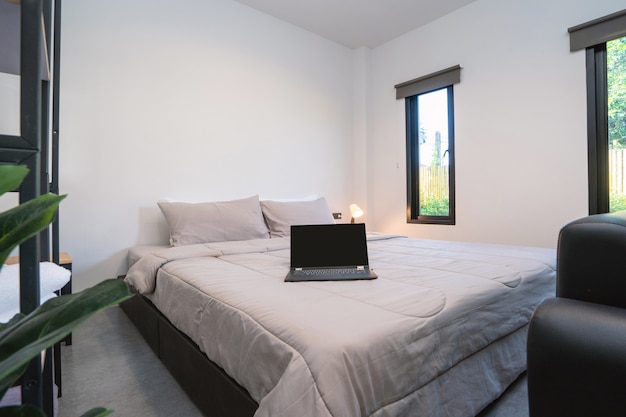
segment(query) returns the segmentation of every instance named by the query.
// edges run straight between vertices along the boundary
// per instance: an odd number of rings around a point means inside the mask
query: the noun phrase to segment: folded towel
[[[5,265],[0,269],[0,323],[5,323],[14,315],[19,312],[19,264]],[[71,274],[69,270],[51,262],[40,262],[40,285],[41,303],[55,296],[54,292],[59,290],[69,282]]]

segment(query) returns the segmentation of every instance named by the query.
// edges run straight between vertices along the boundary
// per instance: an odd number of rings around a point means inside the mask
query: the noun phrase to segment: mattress
[[[556,257],[553,249],[427,240],[368,233],[370,265],[380,278],[370,281],[285,283],[283,279],[289,268],[289,238],[192,245],[162,249],[142,257],[130,269],[125,280],[139,292],[147,296],[172,323],[191,338],[216,363],[249,392],[259,405],[256,416],[293,416],[316,417],[441,415],[452,416],[474,416],[525,368],[525,328],[537,303],[554,294]]]

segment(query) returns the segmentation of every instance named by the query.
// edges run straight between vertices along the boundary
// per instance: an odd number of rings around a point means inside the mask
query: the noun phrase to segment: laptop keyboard
[[[347,280],[353,280],[372,279],[376,278],[376,275],[366,267],[359,266],[355,268],[353,267],[316,268],[296,268],[292,270],[286,279],[286,281],[324,281]],[[292,279],[288,279],[290,275]]]
[[[321,269],[308,269],[300,270],[298,269],[293,272],[297,275],[306,276],[332,276],[348,274],[364,273],[364,270],[358,270],[354,268],[323,268]]]

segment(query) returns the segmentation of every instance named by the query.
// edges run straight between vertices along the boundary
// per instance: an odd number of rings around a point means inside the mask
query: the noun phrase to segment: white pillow
[[[323,224],[334,224],[334,220],[324,196],[315,200],[307,201],[296,201],[290,202],[265,200],[260,202],[264,217],[269,229],[271,237],[285,237],[290,235],[290,229],[291,225]]]
[[[166,218],[169,228],[171,245],[176,246],[203,243],[246,240],[268,238],[269,234],[260,208],[258,196],[253,196],[243,199],[220,202],[190,203],[161,201],[157,203]]]

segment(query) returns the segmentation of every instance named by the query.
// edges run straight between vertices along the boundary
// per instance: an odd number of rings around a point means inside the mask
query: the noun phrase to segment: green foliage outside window
[[[622,149],[626,148],[626,37],[623,37],[607,43],[607,73],[608,95],[608,126],[609,132],[608,136],[610,148],[615,149]]]
[[[420,199],[420,214],[426,216],[449,216],[449,198],[447,197],[438,198],[434,197],[424,197]]]
[[[626,195],[622,194],[612,193],[610,196],[609,206],[612,212],[626,210]]]

